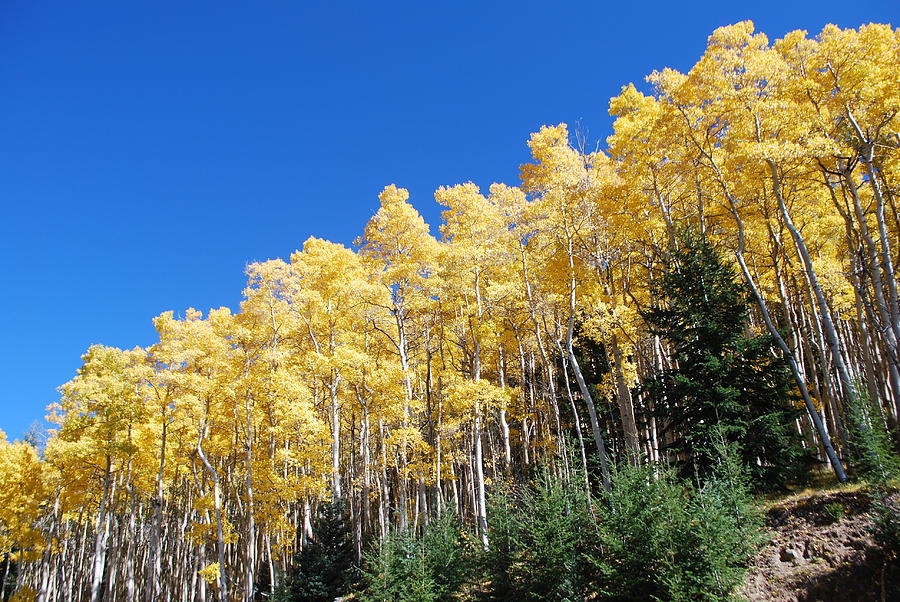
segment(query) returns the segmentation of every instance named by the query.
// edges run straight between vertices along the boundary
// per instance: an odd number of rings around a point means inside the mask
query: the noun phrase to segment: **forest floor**
[[[887,562],[883,550],[876,545],[873,536],[874,525],[870,492],[859,486],[848,485],[817,491],[808,490],[765,505],[766,525],[771,535],[771,542],[763,548],[751,567],[746,580],[739,593],[752,601],[802,602],[825,601],[900,601],[900,562]],[[896,512],[900,512],[900,491],[894,489],[887,502]]]

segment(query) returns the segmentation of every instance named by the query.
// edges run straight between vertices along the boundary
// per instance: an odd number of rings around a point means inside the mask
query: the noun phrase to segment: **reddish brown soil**
[[[895,563],[885,562],[885,554],[875,543],[872,533],[873,525],[869,495],[864,491],[847,491],[813,495],[780,503],[771,508],[767,514],[767,526],[773,534],[772,541],[758,555],[745,583],[739,593],[753,601],[804,602],[823,601],[859,602],[870,601],[900,601],[900,571]],[[900,494],[895,492],[888,501],[896,511],[900,511]]]

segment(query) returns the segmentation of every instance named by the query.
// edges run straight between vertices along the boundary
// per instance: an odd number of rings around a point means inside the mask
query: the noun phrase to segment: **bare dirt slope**
[[[759,554],[740,593],[751,600],[804,602],[821,601],[900,601],[900,572],[895,558],[893,563],[875,543],[872,531],[874,523],[868,494],[862,490],[835,492],[798,497],[774,505],[767,513],[767,526],[773,533],[772,541]],[[896,491],[888,500],[894,510],[900,512],[900,495]]]

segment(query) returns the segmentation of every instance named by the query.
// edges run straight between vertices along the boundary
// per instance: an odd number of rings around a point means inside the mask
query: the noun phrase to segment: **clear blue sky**
[[[357,2],[45,2],[5,0],[0,5],[0,247],[4,263],[0,301],[0,429],[18,438],[58,395],[55,388],[75,375],[83,351],[94,342],[126,348],[155,342],[151,318],[163,311],[238,305],[247,262],[290,255],[311,234],[350,245],[377,207],[377,193],[390,182],[411,189],[412,200],[434,228],[439,212],[432,195],[435,187],[470,181],[484,187],[495,181],[516,184],[518,165],[527,158],[527,136],[544,124],[580,121],[591,139],[604,139],[611,129],[606,103],[622,86],[666,65],[685,71],[698,59],[713,28],[749,18],[773,39],[799,27],[816,34],[826,22],[855,27],[869,21],[897,23],[898,4],[891,1],[702,3],[698,2]]]

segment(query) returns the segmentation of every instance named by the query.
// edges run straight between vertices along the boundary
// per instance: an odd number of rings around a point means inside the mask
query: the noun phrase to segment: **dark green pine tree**
[[[793,423],[799,413],[795,406],[791,376],[784,361],[774,355],[771,336],[748,336],[749,292],[736,281],[734,270],[724,263],[707,240],[696,233],[686,232],[680,238],[680,248],[672,253],[669,272],[654,285],[653,291],[662,304],[642,314],[652,331],[670,343],[672,351],[672,368],[661,372],[642,384],[642,389],[653,404],[658,418],[670,436],[672,456],[682,475],[707,478],[718,460],[716,449],[724,440],[738,445],[756,488],[783,488],[786,482],[801,480],[808,470],[810,458],[803,448]]]
[[[313,526],[314,540],[307,543],[294,559],[294,569],[276,593],[274,599],[283,602],[331,602],[335,599],[348,593],[354,582],[358,572],[351,531],[344,504],[338,500],[322,507],[321,512]]]

